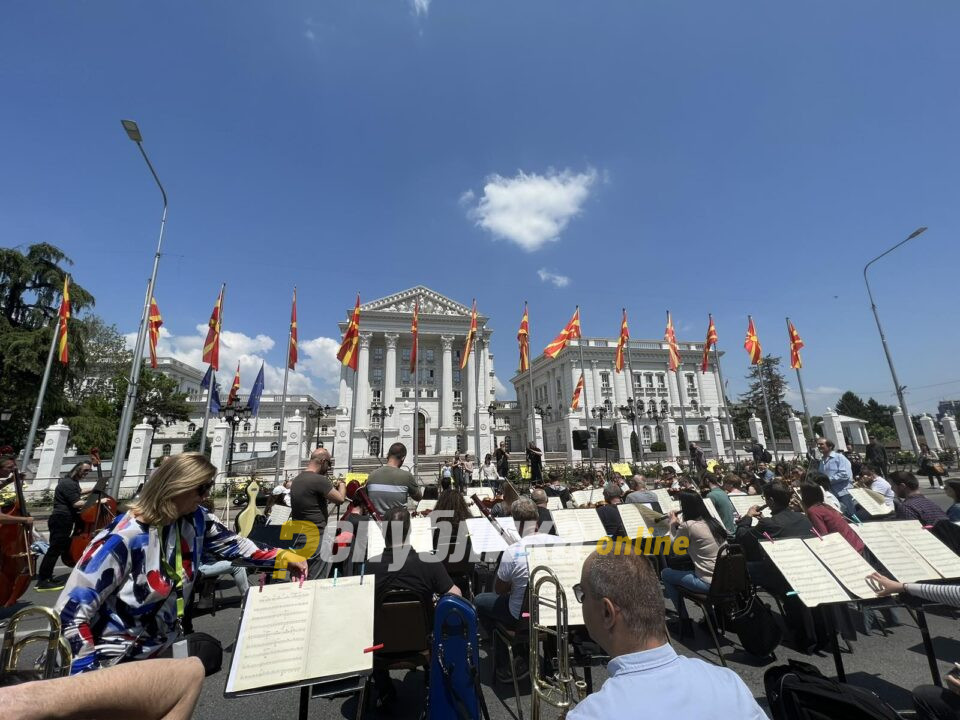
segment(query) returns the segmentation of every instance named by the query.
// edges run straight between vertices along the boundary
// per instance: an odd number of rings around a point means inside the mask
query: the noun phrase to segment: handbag
[[[942,475],[946,474],[944,467],[941,463],[937,462],[938,463],[933,463],[929,466],[934,475]]]
[[[759,598],[757,594],[753,592],[747,600],[743,607],[732,611],[727,624],[737,635],[744,649],[749,653],[757,657],[769,657],[781,641],[782,633],[780,626],[776,622],[770,607]]]

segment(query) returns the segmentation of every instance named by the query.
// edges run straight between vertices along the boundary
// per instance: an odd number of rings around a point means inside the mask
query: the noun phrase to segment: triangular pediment
[[[415,303],[419,298],[420,313],[425,315],[470,316],[471,309],[438,293],[423,286],[416,287],[361,305],[361,313],[372,311],[384,312],[413,313]]]

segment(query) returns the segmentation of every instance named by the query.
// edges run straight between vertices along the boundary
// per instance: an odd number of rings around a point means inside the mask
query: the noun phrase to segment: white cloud
[[[304,35],[309,41],[314,42],[316,39],[316,35],[312,29],[308,28],[304,33]]]
[[[515,177],[509,178],[496,174],[487,178],[482,196],[474,207],[475,197],[471,189],[461,195],[460,202],[469,207],[467,215],[478,226],[487,230],[496,238],[513,242],[529,252],[536,251],[549,242],[556,241],[571,219],[579,214],[598,176],[594,168],[582,173],[575,173],[568,169],[558,172],[552,169],[543,175],[519,171]]]
[[[414,11],[414,13],[418,16],[427,14],[432,0],[411,0],[412,7]]]
[[[495,393],[496,397],[501,400],[514,395],[507,388],[495,374],[493,381]]]
[[[558,288],[566,287],[570,281],[569,277],[551,272],[544,268],[542,268],[537,271],[541,281],[551,283]]]

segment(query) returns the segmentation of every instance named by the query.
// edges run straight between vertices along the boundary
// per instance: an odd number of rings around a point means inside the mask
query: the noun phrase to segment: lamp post
[[[625,406],[621,406],[619,409],[624,418],[630,420],[632,426],[631,449],[631,457],[635,460],[632,443],[634,436],[637,441],[637,447],[639,451],[641,466],[644,462],[643,450],[641,438],[637,432],[636,419],[642,411],[642,402],[636,403],[632,397],[628,397]]]
[[[381,457],[382,455],[384,432],[385,418],[392,416],[395,408],[392,404],[387,407],[381,405],[377,406],[372,409],[372,416],[379,418],[380,433],[377,457]]]
[[[168,207],[167,196],[158,176],[143,147],[141,134],[136,123],[131,120],[121,120],[122,124],[130,140],[136,143],[162,195],[163,205],[159,235],[150,278],[139,324],[117,438],[110,484],[110,495],[117,496],[122,478],[129,437],[130,428],[137,398],[137,390],[147,332],[147,321],[150,303],[153,297],[162,245]]]
[[[240,423],[250,418],[252,414],[251,409],[247,406],[240,407],[236,401],[233,402],[220,409],[219,417],[228,423],[231,427],[230,443],[228,449],[227,476],[232,476],[232,467],[234,452],[236,434],[236,430]]]
[[[153,431],[151,436],[151,440],[148,446],[148,451],[144,481],[145,483],[151,473],[152,450],[157,430],[161,425],[167,426],[170,424],[156,414],[151,414],[145,418],[146,424],[150,425]]]
[[[915,455],[919,457],[920,450],[915,430],[903,394],[904,387],[899,383],[883,329],[879,318],[868,280],[867,272],[870,266],[875,262],[926,231],[928,227],[921,227],[911,233],[908,237],[879,255],[866,264],[863,271],[864,279],[871,305],[880,336],[883,348],[889,367],[901,410],[903,414]]]
[[[603,404],[594,407],[590,410],[592,417],[600,420],[600,430],[604,430],[604,425],[603,421],[604,417],[610,415],[612,408],[612,404],[608,398]],[[608,450],[605,446],[603,449],[605,461],[609,466],[609,455]],[[599,446],[599,435],[597,445]]]
[[[493,455],[496,449],[495,420],[495,411],[497,410],[497,406],[495,402],[491,402],[487,407],[490,419],[490,424],[492,441],[491,450],[491,455]]]
[[[330,415],[331,408],[328,404],[323,406],[318,406],[316,413],[316,439],[315,450],[320,448],[320,420]]]
[[[661,421],[665,417],[665,413],[660,413],[657,409],[655,405],[653,410],[648,410],[646,414],[648,418],[652,420],[656,423],[657,431],[657,442],[663,442],[662,437]]]

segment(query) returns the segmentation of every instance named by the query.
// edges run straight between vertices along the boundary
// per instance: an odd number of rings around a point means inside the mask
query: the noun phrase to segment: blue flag
[[[210,410],[211,414],[218,414],[220,410],[220,401],[218,393],[218,388],[215,376],[212,367],[209,367],[202,381],[200,387],[203,389],[210,387],[212,377],[213,382],[213,388],[210,403]]]
[[[264,389],[264,364],[262,363],[260,370],[251,389],[247,405],[253,415],[258,416],[261,397]]]

